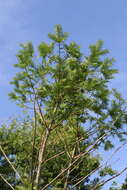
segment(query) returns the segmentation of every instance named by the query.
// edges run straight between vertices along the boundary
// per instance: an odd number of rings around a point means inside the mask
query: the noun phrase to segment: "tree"
[[[96,150],[103,149],[108,150],[113,148],[112,137],[123,141],[126,134],[124,130],[124,125],[127,121],[126,106],[126,102],[116,90],[109,88],[109,82],[114,76],[117,70],[112,68],[114,59],[107,58],[108,50],[103,49],[103,42],[99,41],[94,45],[90,45],[90,55],[84,56],[79,46],[74,42],[67,42],[68,34],[63,31],[61,25],[56,25],[54,34],[49,34],[50,43],[41,42],[38,48],[39,55],[36,55],[32,43],[29,43],[21,45],[21,50],[17,53],[18,63],[14,66],[21,70],[16,75],[11,83],[14,85],[14,91],[8,95],[20,106],[27,110],[29,115],[29,120],[23,124],[16,124],[13,130],[10,131],[11,138],[14,134],[13,140],[9,139],[10,150],[8,146],[4,146],[5,152],[9,156],[13,155],[13,150],[16,150],[14,154],[14,168],[20,173],[19,177],[15,176],[15,182],[8,181],[17,190],[40,190],[49,189],[58,190],[62,189],[91,190],[100,189],[106,181],[108,176],[114,176],[118,174],[108,165],[102,165],[100,157],[93,152]],[[97,176],[92,179],[91,176],[96,172],[98,172]],[[10,130],[6,127],[4,133]],[[20,134],[17,139],[17,133]],[[6,136],[5,141],[9,138]]]

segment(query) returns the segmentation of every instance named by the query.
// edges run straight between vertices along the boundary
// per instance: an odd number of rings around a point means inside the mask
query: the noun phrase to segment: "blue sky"
[[[0,104],[1,108],[0,117],[0,121],[4,120],[13,115],[21,114],[21,109],[19,108],[13,103],[8,99],[8,94],[12,88],[9,84],[9,82],[14,75],[15,71],[13,67],[17,60],[15,56],[19,48],[19,44],[24,42],[31,41],[36,45],[43,41],[47,39],[47,33],[53,31],[54,24],[62,24],[64,30],[70,33],[70,38],[80,44],[84,53],[88,51],[87,47],[91,44],[95,43],[98,39],[102,39],[105,43],[105,47],[110,50],[110,56],[115,58],[117,62],[113,65],[119,69],[119,73],[116,77],[116,79],[112,82],[111,86],[116,87],[123,95],[127,100],[127,88],[126,84],[127,78],[127,0],[105,0],[59,0],[13,0],[1,0],[0,3],[0,93]]]

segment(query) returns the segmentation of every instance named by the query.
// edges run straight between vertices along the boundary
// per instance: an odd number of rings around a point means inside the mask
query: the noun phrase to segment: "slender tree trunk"
[[[49,135],[49,131],[47,128],[46,131],[44,135],[42,137],[40,147],[38,159],[38,164],[36,177],[35,182],[35,190],[37,190],[38,187],[40,174],[42,161],[44,156],[44,153],[47,142]]]

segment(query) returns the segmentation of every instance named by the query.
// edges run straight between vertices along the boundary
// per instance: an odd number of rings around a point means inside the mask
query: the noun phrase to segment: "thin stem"
[[[70,173],[70,167],[73,161],[74,156],[75,152],[75,147],[74,147],[71,158],[70,159],[69,168],[67,172],[66,178],[64,186],[64,190],[68,189],[67,188],[68,181]]]
[[[0,144],[0,149],[3,154],[5,158],[12,168],[17,175],[20,179],[21,181],[22,179],[18,172],[8,158],[6,154],[1,145]]]
[[[108,182],[119,176],[124,173],[127,169],[127,167],[125,167],[122,171],[117,174],[106,180],[101,182],[91,189],[91,190],[95,190],[99,188],[97,187],[100,187],[104,185]]]
[[[13,190],[15,190],[11,184],[4,178],[2,174],[0,174],[0,176],[7,185]]]
[[[70,165],[71,166],[69,166],[63,170],[51,181],[40,190],[48,189],[46,188],[50,186],[48,185],[51,185],[55,180],[56,182],[56,178],[57,179],[63,174],[67,171],[68,171],[68,169],[72,167],[79,159],[89,153],[101,139],[105,136],[107,135],[105,133],[104,135],[100,137],[100,138],[96,140],[94,144],[85,152],[81,154],[77,157],[76,158]]]

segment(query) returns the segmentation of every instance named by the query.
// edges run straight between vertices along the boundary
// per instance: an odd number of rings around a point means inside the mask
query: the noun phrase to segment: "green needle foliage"
[[[117,70],[113,68],[114,59],[107,57],[108,50],[103,49],[103,42],[99,40],[96,44],[89,47],[90,52],[87,56],[82,53],[80,47],[74,42],[68,42],[68,33],[63,32],[61,25],[56,25],[55,29],[55,33],[48,35],[51,43],[41,42],[38,48],[38,54],[34,49],[32,43],[23,44],[17,55],[18,63],[14,65],[18,68],[18,72],[10,83],[14,85],[14,90],[9,95],[17,104],[27,110],[29,115],[27,122],[16,122],[13,129],[11,126],[7,128],[1,128],[1,134],[5,134],[2,141],[9,142],[3,146],[7,156],[13,155],[14,160],[13,162],[15,167],[21,176],[21,179],[14,174],[15,181],[12,181],[13,178],[8,179],[10,175],[10,168],[7,176],[3,174],[9,181],[16,190],[38,190],[49,189],[58,190],[62,189],[67,190],[90,190],[95,187],[98,190],[100,189],[99,183],[106,178],[117,173],[109,166],[101,166],[101,158],[93,151],[103,149],[108,150],[114,147],[112,138],[117,138],[123,142],[125,134],[124,127],[127,121],[126,106],[126,102],[116,90],[109,87],[110,82]],[[8,162],[5,165],[0,161],[2,169],[6,170]],[[5,159],[1,154],[1,159]]]

